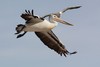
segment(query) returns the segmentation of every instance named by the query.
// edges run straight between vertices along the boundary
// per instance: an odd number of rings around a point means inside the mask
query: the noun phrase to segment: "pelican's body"
[[[52,29],[57,26],[58,23],[56,22],[49,22],[49,21],[45,19],[41,22],[40,22],[33,24],[35,23],[30,20],[31,21],[30,24],[26,24],[25,26],[26,26],[23,30],[23,31],[34,32],[39,32],[48,31]]]

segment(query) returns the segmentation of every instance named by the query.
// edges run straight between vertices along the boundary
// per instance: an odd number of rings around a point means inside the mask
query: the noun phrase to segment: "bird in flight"
[[[75,6],[77,7],[73,7],[67,8],[62,11],[56,13],[52,13],[44,16],[42,17],[41,17],[34,15],[34,11],[32,10],[33,11],[25,10],[25,13],[21,14],[21,17],[26,21],[25,24],[18,24],[16,28],[16,31],[18,31],[14,34],[17,34],[17,38],[19,38],[26,34],[28,32],[35,32],[35,33],[37,36],[44,44],[45,45],[56,52],[62,56],[63,55],[66,57],[67,54],[71,54],[69,55],[77,53],[76,51],[74,52],[69,52],[58,38],[53,32],[52,29],[58,25],[58,22],[68,25],[73,26],[73,24],[71,24],[65,21],[60,18],[60,15],[66,11],[72,9],[76,9],[81,7],[79,6]],[[45,17],[49,17],[49,21],[45,19]],[[23,34],[19,34],[22,32],[25,32]]]

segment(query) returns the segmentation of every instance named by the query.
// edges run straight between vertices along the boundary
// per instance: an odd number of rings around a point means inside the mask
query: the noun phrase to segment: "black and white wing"
[[[80,8],[82,6],[74,6],[72,7],[68,7],[64,9],[61,11],[53,13],[48,14],[42,17],[43,18],[48,17],[53,14],[54,14],[59,17],[62,16],[60,15],[69,10],[76,9]]]
[[[45,32],[35,32],[35,33],[43,43],[51,49],[55,51],[62,56],[63,54],[66,58],[66,54],[75,54],[77,52],[74,52],[70,53],[60,41],[56,35],[50,30],[51,31]]]

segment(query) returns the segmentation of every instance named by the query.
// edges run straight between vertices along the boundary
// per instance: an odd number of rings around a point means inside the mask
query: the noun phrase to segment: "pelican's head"
[[[58,16],[60,15],[52,14],[50,16],[50,21],[53,22],[60,22],[60,23],[68,25],[73,26],[73,24],[71,24],[63,20]]]

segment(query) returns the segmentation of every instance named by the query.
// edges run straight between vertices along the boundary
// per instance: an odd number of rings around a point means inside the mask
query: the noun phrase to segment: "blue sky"
[[[25,0],[21,1],[13,0],[0,0],[0,42],[0,67],[99,67],[100,65],[100,23],[100,0]],[[49,13],[56,12],[63,9],[67,7],[74,6],[78,6],[76,5],[80,5],[82,6],[80,9],[74,10],[69,11],[63,14],[61,18],[75,25],[72,27],[64,25],[59,23],[59,25],[54,29],[53,30],[69,51],[77,51],[78,53],[74,55],[68,56],[67,58],[63,56],[62,57],[55,52],[49,49],[36,37],[34,33],[28,33],[23,37],[19,39],[16,39],[16,36],[14,35],[15,31],[15,28],[17,24],[23,23],[23,25],[25,21],[19,16],[24,12],[25,9],[29,9],[29,10],[33,9],[35,10],[35,14],[41,16],[45,15]]]

